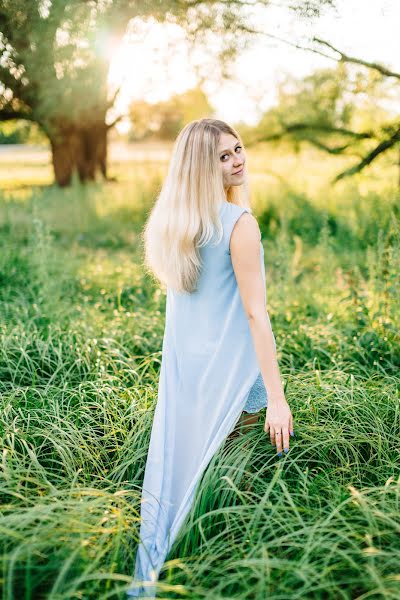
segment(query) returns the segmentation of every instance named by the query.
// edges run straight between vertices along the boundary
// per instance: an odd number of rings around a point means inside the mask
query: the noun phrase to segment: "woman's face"
[[[243,148],[239,141],[232,135],[221,132],[218,148],[219,159],[222,171],[224,188],[226,189],[233,185],[233,186],[243,184],[245,175],[245,164],[246,160]]]

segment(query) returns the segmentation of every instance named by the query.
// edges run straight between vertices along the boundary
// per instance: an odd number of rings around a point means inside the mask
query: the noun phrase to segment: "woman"
[[[154,598],[159,572],[191,506],[199,480],[210,460],[244,413],[247,420],[254,421],[259,410],[268,404],[264,428],[279,455],[289,450],[289,433],[293,435],[293,419],[283,391],[276,354],[275,340],[266,308],[265,268],[259,226],[249,207],[246,159],[240,135],[224,121],[208,118],[190,122],[178,135],[165,181],[144,229],[145,262],[150,273],[167,288],[166,316],[158,394],[143,484],[140,539],[136,560],[134,581],[127,595]]]

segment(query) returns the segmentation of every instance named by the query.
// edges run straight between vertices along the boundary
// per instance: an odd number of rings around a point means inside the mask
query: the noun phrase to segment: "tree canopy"
[[[115,95],[111,98],[106,84],[112,51],[124,35],[128,23],[133,19],[154,19],[158,22],[172,22],[182,26],[189,42],[209,44],[210,36],[214,36],[211,55],[215,65],[221,65],[220,76],[227,76],[236,52],[242,48],[254,33],[248,25],[248,12],[256,6],[268,8],[269,0],[250,2],[246,0],[170,0],[162,3],[157,0],[139,3],[133,0],[2,0],[0,7],[0,120],[23,118],[36,122],[48,136],[51,146],[56,180],[61,185],[67,185],[76,169],[82,181],[93,179],[98,169],[106,178],[107,150],[107,132],[114,123],[107,123],[107,115],[115,100]],[[295,0],[289,8],[301,14],[315,16],[321,7],[332,4],[332,0]]]
[[[354,165],[337,174],[333,179],[333,183],[360,172],[373,162],[377,157],[400,144],[400,124],[398,112],[394,114],[384,108],[384,101],[399,97],[400,89],[398,83],[400,75],[377,62],[369,62],[346,54],[335,49],[340,56],[335,68],[318,70],[302,79],[291,76],[279,87],[278,104],[266,112],[257,127],[247,133],[247,145],[263,142],[289,144],[297,150],[302,142],[308,143],[331,155],[343,154],[356,156],[358,160]],[[317,40],[322,44],[334,49],[330,43]],[[355,65],[359,65],[363,70],[350,69]]]

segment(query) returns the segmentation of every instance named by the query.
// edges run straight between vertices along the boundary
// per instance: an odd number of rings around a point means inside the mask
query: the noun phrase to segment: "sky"
[[[256,28],[302,46],[317,47],[311,43],[311,36],[320,37],[346,53],[370,61],[380,62],[395,70],[400,71],[400,0],[337,0],[335,9],[327,9],[319,19],[303,20],[283,6],[286,0],[281,0],[279,4],[272,2],[268,8],[262,8],[255,16]],[[197,82],[195,70],[190,61],[207,63],[207,56],[198,51],[190,57],[184,34],[179,27],[135,20],[131,24],[130,34],[114,52],[110,70],[109,83],[111,88],[122,86],[116,106],[117,113],[126,113],[130,101],[141,99],[151,102],[157,102],[195,86]],[[277,85],[288,73],[300,78],[319,68],[335,67],[336,61],[291,46],[283,42],[263,36],[252,42],[252,48],[240,52],[233,67],[233,80],[228,82],[209,81],[205,89],[210,102],[215,109],[215,117],[233,123],[241,121],[253,125],[258,121],[264,111],[276,103]],[[335,55],[327,49],[319,47],[322,51]],[[118,128],[124,131],[124,121]]]

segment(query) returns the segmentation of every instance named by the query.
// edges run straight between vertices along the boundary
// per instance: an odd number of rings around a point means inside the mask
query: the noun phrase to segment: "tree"
[[[69,184],[75,167],[82,182],[94,178],[97,168],[106,176],[107,132],[109,128],[105,121],[106,114],[113,101],[107,98],[106,78],[108,69],[107,38],[104,47],[96,50],[94,42],[95,33],[101,26],[101,10],[87,2],[53,0],[52,4],[36,1],[3,0],[0,10],[1,53],[0,79],[3,85],[0,100],[0,118],[4,120],[22,118],[38,123],[50,141],[55,177],[60,186]]]
[[[154,103],[149,103],[142,101],[133,102],[130,106],[129,114],[132,125],[132,132],[131,139],[143,139],[150,136],[155,136],[161,139],[172,140],[175,138],[184,125],[192,120],[210,116],[213,110],[206,96],[200,87],[197,87],[180,94],[174,96],[165,101]]]
[[[250,2],[246,0],[171,0],[162,3],[157,0],[139,3],[134,0],[28,0],[2,0],[0,7],[0,120],[23,118],[38,123],[50,141],[55,177],[59,185],[68,185],[76,169],[82,182],[94,179],[98,171],[107,178],[107,133],[115,123],[107,123],[107,116],[116,98],[108,96],[107,79],[112,50],[124,34],[129,20],[135,18],[145,19],[152,18],[159,22],[174,22],[183,27],[190,42],[209,38],[213,34],[219,45],[212,58],[221,62],[221,77],[225,76],[237,51],[251,33],[247,26],[247,13],[252,6],[268,6],[269,0]],[[320,6],[331,5],[333,0],[295,0],[291,8],[307,15],[311,9],[312,16],[318,13]]]
[[[369,165],[380,155],[400,144],[400,121],[397,113],[394,117],[379,107],[379,99],[399,94],[398,82],[400,74],[379,63],[366,61],[349,55],[335,48],[328,42],[314,37],[313,41],[325,46],[339,54],[338,59],[315,48],[304,48],[294,43],[282,40],[290,45],[317,53],[338,61],[338,68],[321,70],[298,82],[294,78],[288,79],[289,91],[281,90],[279,105],[265,114],[256,131],[249,135],[248,146],[262,141],[273,142],[286,141],[297,146],[302,142],[307,142],[332,155],[355,154],[359,160],[351,167],[336,175],[332,183],[360,172]],[[352,82],[348,65],[359,65],[367,69],[367,75],[357,72]],[[367,99],[359,108],[355,109],[355,99],[359,95]]]

